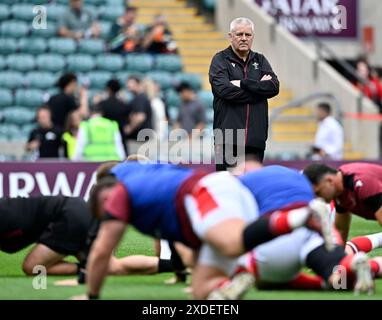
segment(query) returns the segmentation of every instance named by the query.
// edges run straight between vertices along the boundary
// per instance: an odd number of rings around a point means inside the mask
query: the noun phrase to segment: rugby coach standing
[[[249,18],[237,18],[231,22],[229,36],[230,46],[226,49],[217,53],[212,60],[209,72],[209,79],[214,97],[213,107],[214,113],[215,158],[217,171],[223,171],[236,165],[235,161],[238,157],[250,154],[255,156],[259,161],[263,161],[268,131],[268,99],[276,96],[279,92],[279,81],[266,58],[261,54],[251,50],[254,37],[254,24]]]

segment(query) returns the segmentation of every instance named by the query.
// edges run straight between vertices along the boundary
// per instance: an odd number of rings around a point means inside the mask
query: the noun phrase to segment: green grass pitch
[[[67,299],[72,296],[85,293],[85,286],[71,287],[57,287],[53,285],[56,280],[68,279],[74,277],[57,277],[49,276],[47,290],[35,290],[32,286],[32,278],[24,276],[21,267],[22,261],[26,254],[27,250],[16,254],[8,255],[0,252],[0,300],[9,299],[36,299],[40,300],[45,299]],[[190,299],[190,295],[182,291],[186,287],[184,284],[168,285],[164,284],[164,281],[172,276],[172,274],[165,274],[149,276],[133,276],[109,277],[106,282],[102,296],[105,299],[128,299],[137,300],[150,299],[173,300]],[[373,296],[363,296],[355,297],[352,292],[326,292],[296,291],[259,291],[255,289],[251,290],[245,297],[247,299],[271,299],[282,300],[287,299],[332,300],[355,299],[382,299],[382,279],[376,281],[376,294]],[[125,237],[118,250],[117,255],[122,256],[133,254],[140,254],[153,255],[153,243],[151,239],[136,232],[130,228]],[[353,219],[351,234],[352,236],[369,234],[381,231],[381,227],[375,222],[370,222],[357,218]],[[380,249],[373,252],[372,255],[382,255],[382,250]]]

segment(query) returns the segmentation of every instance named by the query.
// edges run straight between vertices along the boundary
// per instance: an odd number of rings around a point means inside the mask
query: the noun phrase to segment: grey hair
[[[252,32],[254,32],[254,25],[253,21],[248,18],[244,17],[240,17],[235,19],[230,23],[230,32],[233,32],[235,28],[237,25],[246,24],[251,26]]]

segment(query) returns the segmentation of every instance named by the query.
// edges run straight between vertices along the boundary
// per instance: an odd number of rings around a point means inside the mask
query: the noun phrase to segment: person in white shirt
[[[343,128],[339,122],[331,115],[332,113],[331,106],[327,103],[320,103],[317,107],[317,115],[319,122],[318,129],[315,136],[315,142],[313,148],[313,152],[312,159],[315,160],[325,159],[340,160],[343,158],[344,136]]]

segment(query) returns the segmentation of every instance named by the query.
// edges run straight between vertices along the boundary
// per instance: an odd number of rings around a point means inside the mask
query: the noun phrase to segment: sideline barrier
[[[99,164],[94,162],[71,162],[51,161],[47,162],[4,162],[0,163],[0,197],[24,197],[42,195],[57,195],[59,194],[67,196],[88,198],[90,189],[95,180],[94,172]],[[264,165],[282,165],[300,170],[312,162],[310,161],[266,161]],[[209,171],[214,171],[216,167],[212,164],[204,165],[186,165],[188,166]],[[334,161],[324,161],[329,165],[336,167],[348,162]],[[364,161],[380,164],[382,165],[382,161]]]

